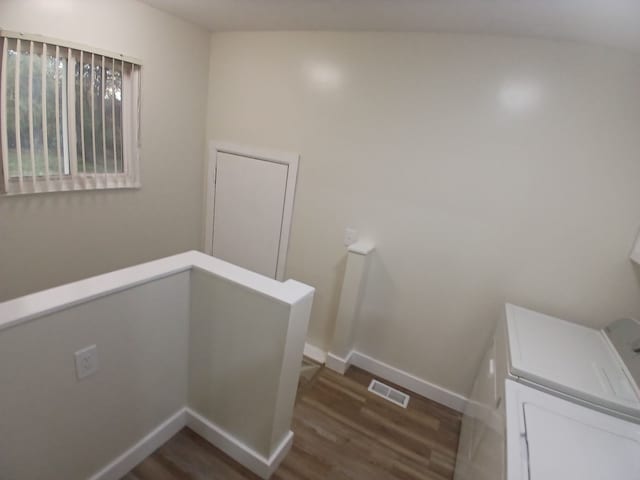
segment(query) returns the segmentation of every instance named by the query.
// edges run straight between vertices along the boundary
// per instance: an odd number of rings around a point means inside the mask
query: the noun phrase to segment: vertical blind
[[[1,51],[0,76],[0,133],[3,193],[10,194],[108,188],[131,188],[139,186],[139,133],[141,66],[139,61],[119,55],[39,37],[0,31]]]

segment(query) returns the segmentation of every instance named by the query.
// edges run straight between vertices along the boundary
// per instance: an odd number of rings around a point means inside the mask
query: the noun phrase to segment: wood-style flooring
[[[396,406],[366,391],[373,376],[367,372],[351,367],[344,377],[323,367],[312,379],[300,384],[291,428],[295,434],[292,449],[272,478],[276,480],[443,480],[452,479],[460,426],[460,415],[455,411],[409,392],[412,398],[407,409]],[[260,480],[256,476],[191,431],[185,428],[129,473],[123,480]]]

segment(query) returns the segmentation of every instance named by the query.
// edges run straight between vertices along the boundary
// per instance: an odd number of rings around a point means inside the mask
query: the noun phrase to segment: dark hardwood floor
[[[367,388],[373,376],[352,366],[344,377],[322,367],[312,379],[301,382],[295,407],[292,429],[295,435],[292,449],[272,478],[276,480],[419,480],[442,480],[452,479],[460,426],[460,415],[455,411],[409,392],[412,398],[407,409],[396,406],[368,392]],[[133,470],[122,480],[203,480],[207,479],[234,480],[259,480],[259,478],[238,464],[190,430],[185,428]]]

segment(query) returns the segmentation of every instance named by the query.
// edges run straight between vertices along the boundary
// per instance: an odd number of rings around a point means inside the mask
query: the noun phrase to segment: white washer
[[[640,480],[640,425],[611,416],[518,383],[506,380],[508,480],[566,480],[570,479],[591,480]]]
[[[637,379],[640,375],[640,355],[634,351],[635,342],[640,342],[640,324],[633,320],[620,320],[599,331],[513,305],[507,304],[505,308],[506,327],[508,343],[508,369],[506,377],[604,412],[640,423],[640,396]]]

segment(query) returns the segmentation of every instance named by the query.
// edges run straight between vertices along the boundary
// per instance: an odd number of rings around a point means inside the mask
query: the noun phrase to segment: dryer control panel
[[[619,356],[627,370],[626,372],[630,377],[636,389],[640,394],[640,321],[632,319],[621,319],[613,322],[604,329],[604,333]]]

